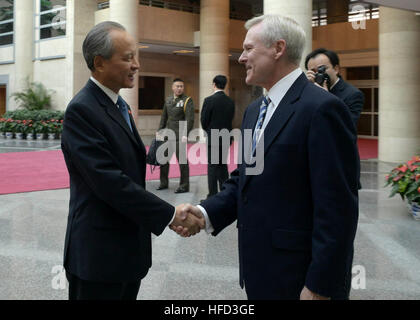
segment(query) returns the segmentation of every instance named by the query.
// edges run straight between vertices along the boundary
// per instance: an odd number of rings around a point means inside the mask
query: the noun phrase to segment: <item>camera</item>
[[[326,80],[328,89],[329,91],[331,84],[331,80],[329,76],[326,72],[326,66],[319,66],[317,72],[315,75],[315,82],[321,86],[323,86],[323,85]]]

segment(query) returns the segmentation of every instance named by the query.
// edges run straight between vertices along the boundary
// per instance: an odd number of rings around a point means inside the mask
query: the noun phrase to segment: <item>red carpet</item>
[[[61,149],[53,151],[30,152],[10,153],[0,154],[0,194],[8,194],[59,189],[69,188],[69,178]],[[206,152],[206,148],[204,144],[197,144],[193,145],[189,145],[190,176],[207,175]],[[373,158],[377,158],[377,140],[359,139],[359,144],[360,156],[362,160]],[[149,165],[147,168],[147,180],[159,180],[159,167],[157,167],[152,174]],[[180,176],[179,165],[170,165],[169,178],[176,178]],[[236,167],[233,160],[237,158],[233,152],[232,146],[230,156],[229,172],[233,171]],[[174,156],[171,163],[176,160]],[[201,150],[205,154],[200,154]]]
[[[378,157],[378,140],[376,139],[358,139],[358,145],[360,157],[361,160],[373,159],[377,159]]]

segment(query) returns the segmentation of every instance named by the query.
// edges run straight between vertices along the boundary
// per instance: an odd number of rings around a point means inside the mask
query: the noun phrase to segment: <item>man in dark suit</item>
[[[306,74],[308,79],[312,82],[333,94],[342,100],[349,109],[352,117],[353,123],[357,131],[357,123],[363,109],[364,101],[364,96],[361,91],[342,79],[339,73],[340,72],[339,59],[338,55],[333,51],[322,48],[319,48],[310,53],[305,60],[305,68],[308,70]],[[321,85],[315,82],[315,76],[321,66],[325,66],[325,73],[329,76],[329,81],[325,80]]]
[[[136,299],[140,285],[140,280],[145,277],[151,265],[151,234],[160,235],[169,224],[186,224],[193,225],[194,220],[181,215],[180,210],[145,190],[146,158],[145,148],[137,130],[128,105],[118,94],[121,88],[132,88],[139,65],[137,58],[137,42],[125,30],[123,26],[113,22],[104,22],[94,27],[87,36],[83,44],[83,53],[92,76],[85,86],[70,102],[66,111],[62,136],[62,149],[70,177],[70,203],[64,253],[64,265],[69,283],[69,299],[74,300],[99,299]]]
[[[188,205],[183,210],[193,213],[205,222],[206,231],[216,235],[236,220],[238,229],[240,285],[245,288],[249,299],[347,299],[349,293],[354,241],[358,218],[357,161],[356,136],[349,111],[342,101],[309,82],[299,66],[305,42],[305,34],[302,28],[291,19],[275,15],[266,15],[249,20],[245,25],[248,30],[243,46],[244,50],[239,60],[247,70],[246,84],[263,86],[267,91],[267,95],[252,103],[245,112],[241,128],[243,137],[252,130],[252,148],[243,142],[242,150],[252,150],[250,154],[242,153],[244,159],[252,157],[256,148],[257,167],[259,156],[264,161],[262,173],[258,175],[251,175],[250,165],[243,163],[234,171],[221,192],[196,207]],[[180,234],[185,230],[181,228],[172,228]]]
[[[235,111],[235,106],[233,100],[223,92],[227,83],[227,78],[222,75],[217,75],[213,80],[213,86],[214,94],[208,97],[204,101],[201,116],[201,122],[203,130],[207,132],[208,181],[209,193],[207,197],[213,196],[218,193],[218,183],[220,190],[222,185],[229,177],[228,168],[226,164],[230,143],[224,142],[222,138],[219,134],[221,130],[226,129],[230,132],[232,129],[232,122]],[[212,129],[217,140],[213,142]]]

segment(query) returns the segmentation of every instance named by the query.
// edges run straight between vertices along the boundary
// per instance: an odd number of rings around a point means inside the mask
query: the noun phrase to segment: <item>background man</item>
[[[261,143],[257,135],[260,129],[264,140],[264,171],[259,175],[246,175],[247,164],[242,164],[234,171],[221,192],[202,203],[199,207],[185,206],[186,210],[205,220],[206,231],[216,235],[237,219],[240,268],[240,283],[246,290],[249,299],[346,299],[349,293],[354,240],[358,217],[357,163],[356,135],[349,111],[342,101],[309,82],[299,66],[305,42],[305,34],[302,28],[292,19],[274,15],[266,15],[249,20],[245,25],[248,30],[243,46],[244,50],[239,60],[247,70],[246,84],[263,86],[268,93],[250,105],[245,112],[241,130],[254,130],[253,145]],[[182,228],[176,228],[177,233],[183,233]]]
[[[222,75],[217,75],[213,80],[213,86],[214,94],[208,97],[204,101],[201,116],[201,122],[203,130],[205,130],[207,134],[208,155],[208,181],[209,193],[207,197],[214,195],[218,192],[218,183],[220,191],[222,185],[229,177],[228,168],[226,162],[230,145],[221,143],[223,142],[221,136],[218,141],[212,141],[211,132],[212,129],[219,131],[226,128],[229,132],[232,130],[232,122],[235,111],[235,106],[233,100],[223,92],[227,83],[227,78]],[[219,155],[214,164],[212,162],[212,154],[217,154]]]
[[[339,58],[337,54],[333,51],[321,48],[315,50],[308,55],[305,60],[305,66],[308,71],[306,72],[307,77],[310,81],[319,85],[315,81],[315,75],[318,71],[319,67],[325,66],[325,73],[330,77],[330,86],[328,86],[327,81],[324,81],[321,87],[330,92],[342,100],[346,105],[348,107],[352,117],[353,123],[357,131],[357,123],[363,109],[364,101],[364,96],[361,91],[343,80],[340,75]]]
[[[187,223],[191,226],[194,220],[190,217],[185,221],[179,210],[145,190],[146,151],[130,113],[130,108],[118,93],[121,88],[132,88],[139,65],[137,58],[137,42],[125,30],[123,26],[113,22],[104,22],[94,27],[87,36],[83,44],[83,53],[92,76],[84,88],[72,99],[66,111],[62,136],[62,149],[70,177],[70,205],[64,252],[64,264],[69,282],[69,299],[136,299],[140,285],[140,280],[145,277],[151,265],[151,232],[159,236],[170,223],[178,224]]]
[[[182,193],[189,192],[189,168],[187,158],[187,139],[189,132],[193,129],[194,123],[194,105],[192,99],[184,94],[184,81],[178,78],[173,81],[172,92],[173,90],[173,95],[167,98],[164,106],[158,133],[158,136],[161,135],[161,130],[165,128],[172,130],[176,136],[176,141],[170,142],[176,145],[172,149],[176,151],[176,156],[178,160],[181,174],[179,187],[176,189],[175,193]],[[157,190],[167,189],[169,184],[168,176],[169,174],[169,163],[160,166],[160,185]],[[186,126],[180,126],[181,121],[187,121],[187,128],[183,128]],[[173,153],[169,152],[165,154],[170,159]]]

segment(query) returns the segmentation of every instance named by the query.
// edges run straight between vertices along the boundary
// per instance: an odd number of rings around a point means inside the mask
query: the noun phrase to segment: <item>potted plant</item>
[[[43,140],[48,131],[48,128],[45,122],[46,121],[36,121],[33,125],[34,130],[36,134],[36,139],[38,140]]]
[[[59,133],[59,120],[51,119],[48,121],[46,121],[46,123],[48,130],[48,138],[49,140],[53,140],[56,139],[56,138]]]
[[[25,136],[25,126],[23,122],[24,121],[19,120],[15,120],[16,124],[15,130],[16,138],[16,139],[21,140],[23,140]]]
[[[398,193],[402,198],[403,200],[407,200],[407,204],[410,212],[416,220],[420,220],[420,156],[415,156],[410,160],[403,164],[401,164],[392,170],[389,175],[386,176],[386,186],[391,185],[392,189],[390,196],[391,197]]]
[[[0,118],[0,138],[5,138],[5,133],[6,133],[5,129],[6,125],[6,119],[4,118]]]
[[[24,130],[26,135],[26,139],[29,140],[33,140],[36,138],[36,134],[33,121],[31,120],[25,120],[24,123]]]
[[[16,130],[17,124],[17,122],[12,119],[6,119],[5,124],[4,131],[5,129],[6,134],[6,138],[8,139],[12,139],[14,138],[14,134]]]

